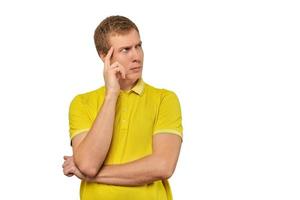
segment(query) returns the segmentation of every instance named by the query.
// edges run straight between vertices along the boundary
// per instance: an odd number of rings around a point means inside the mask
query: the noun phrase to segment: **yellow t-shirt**
[[[132,89],[128,91],[121,91],[117,101],[114,127],[111,145],[104,164],[108,165],[125,163],[142,158],[152,153],[152,139],[153,135],[165,132],[178,135],[182,137],[182,122],[180,104],[178,98],[174,92],[164,89],[158,89],[151,86],[140,79]],[[162,181],[158,180],[151,184],[146,184],[142,186],[130,187],[109,185],[82,181],[80,191],[81,200],[117,200],[121,199],[138,200],[172,200],[172,195],[168,181]],[[90,129],[100,109],[105,97],[105,87],[102,87],[97,90],[82,94],[76,96],[71,103],[69,113],[70,139],[79,134]]]

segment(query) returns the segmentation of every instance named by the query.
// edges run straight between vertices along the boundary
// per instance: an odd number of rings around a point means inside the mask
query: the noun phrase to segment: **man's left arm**
[[[153,153],[150,155],[140,159],[125,164],[104,166],[100,171],[98,175],[92,181],[100,183],[116,185],[131,186],[142,185],[154,182],[154,181],[167,179],[171,177],[175,169],[179,155],[181,144],[181,137],[177,135],[173,134],[165,134],[161,133],[153,136]]]
[[[162,90],[162,97],[157,118],[153,128],[153,142],[152,140],[153,149],[152,154],[131,162],[123,164],[103,166],[100,170],[96,177],[89,179],[85,179],[88,181],[114,185],[133,186],[142,185],[155,182],[153,181],[168,179],[174,172],[177,162],[180,150],[182,140],[181,135],[182,137],[181,110],[179,101],[175,93],[166,90]],[[75,166],[72,166],[72,161],[71,164],[64,167],[65,175],[74,174],[80,178],[81,178],[79,169],[78,171]]]
[[[136,186],[148,184],[158,180],[163,180],[167,179],[172,176],[176,166],[179,155],[182,140],[181,137],[175,134],[164,133],[160,133],[153,136],[153,153],[150,155],[134,161],[128,163],[116,165],[107,165],[102,167],[97,176],[88,179],[80,177],[90,182],[94,182],[106,184],[125,186]],[[72,172],[76,175],[75,171]],[[66,171],[65,174],[69,174]]]

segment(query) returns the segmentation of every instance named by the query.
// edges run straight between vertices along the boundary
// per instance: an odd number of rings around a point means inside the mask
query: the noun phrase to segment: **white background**
[[[70,1],[13,0],[0,2],[0,112],[1,134],[0,145],[1,199],[79,199],[79,180],[65,177],[62,172],[63,155],[71,153],[68,134],[68,110],[70,101],[77,94],[93,90],[103,85],[102,64],[96,53],[93,42],[93,31],[102,19],[110,15],[123,15],[132,19],[140,29],[145,55],[144,80],[150,84],[175,91],[180,99],[183,115],[184,141],[176,172],[170,180],[175,200],[191,199],[212,200],[228,199],[233,200],[300,199],[300,146],[300,107],[299,82],[300,52],[300,8],[297,1],[256,0],[248,1],[154,1]]]

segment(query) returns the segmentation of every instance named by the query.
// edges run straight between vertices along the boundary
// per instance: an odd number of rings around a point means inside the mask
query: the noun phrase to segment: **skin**
[[[138,79],[141,78],[142,74],[144,54],[143,52],[142,45],[139,34],[136,30],[131,30],[128,34],[124,35],[114,35],[110,37],[110,41],[111,47],[107,55],[101,54],[100,57],[107,67],[112,63],[111,68],[115,68],[117,72],[117,77],[107,75],[104,70],[104,76],[106,85],[108,89],[119,92],[119,90],[128,90],[132,88],[135,84]]]
[[[72,156],[64,156],[65,161],[63,165],[63,171],[66,176],[77,176],[79,179],[88,181],[89,182],[95,182],[99,183],[123,186],[138,186],[152,183],[158,180],[165,180],[171,177],[175,170],[180,150],[181,144],[181,138],[176,135],[165,133],[166,134],[161,133],[154,136],[153,147],[153,153],[140,159],[128,163],[116,165],[107,165],[102,167],[98,174],[94,177],[88,177],[81,173],[74,163]]]
[[[124,35],[110,35],[110,41],[111,47],[109,51],[106,55],[102,54],[100,56],[104,64],[103,76],[105,81],[106,93],[105,100],[91,129],[89,132],[84,132],[74,137],[72,141],[73,156],[64,156],[63,172],[67,176],[72,176],[74,175],[83,180],[114,185],[135,186],[151,183],[157,180],[163,180],[169,178],[173,173],[175,169],[179,154],[181,145],[181,138],[177,135],[165,133],[157,134],[153,137],[153,153],[150,155],[129,163],[114,165],[103,165],[106,156],[109,148],[112,136],[116,102],[119,94],[121,90],[127,90],[131,89],[142,75],[143,59],[144,55],[139,34],[136,30],[132,30]]]
[[[100,56],[104,64],[103,74],[105,82],[106,93],[103,104],[90,131],[81,133],[72,139],[72,146],[75,163],[82,173],[89,177],[95,176],[101,167],[104,161],[110,145],[112,137],[116,103],[121,89],[124,90],[131,89],[142,74],[143,52],[141,45],[141,41],[138,32],[134,30],[125,35],[114,35],[110,37],[110,41],[111,47],[107,54],[108,55],[101,54]]]

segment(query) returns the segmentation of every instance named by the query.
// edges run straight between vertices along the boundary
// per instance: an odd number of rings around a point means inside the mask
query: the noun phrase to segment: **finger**
[[[110,65],[110,60],[112,56],[114,50],[113,47],[111,47],[107,54],[105,58],[105,67],[109,67]]]
[[[123,79],[127,78],[126,77],[126,73],[127,75],[125,67],[121,65],[120,64],[120,69],[122,76]]]
[[[70,162],[65,161],[62,166],[64,168],[69,165],[70,165]]]
[[[75,173],[64,173],[65,176],[72,177],[74,174]]]
[[[64,168],[63,172],[66,177],[68,174],[70,174],[70,171],[69,170]]]
[[[70,158],[72,158],[72,156],[64,156],[64,158],[63,156],[64,160],[66,160]]]
[[[75,164],[72,158],[70,158],[64,161],[66,162],[63,163],[63,167],[64,166],[72,165],[75,166]]]
[[[122,73],[123,75],[121,68],[118,67],[118,68],[113,69],[114,73],[116,76],[118,80],[123,77]]]
[[[117,69],[113,71],[115,71],[119,72],[124,80],[126,77],[126,71],[124,66],[118,62],[117,61],[111,65],[110,68],[113,69]]]
[[[66,176],[70,177],[74,175],[75,175],[76,169],[75,167],[70,167],[68,170],[68,174],[67,172]]]
[[[70,176],[72,173],[70,171],[66,170],[63,171],[63,172],[65,176]]]
[[[66,167],[71,165],[71,163],[66,161],[65,161],[62,166],[63,168],[67,168]]]
[[[75,170],[75,168],[71,166],[64,168],[64,173],[66,176],[72,174],[74,174]]]
[[[115,62],[111,65],[110,66],[109,68],[112,69],[119,67],[120,63],[117,61]]]
[[[70,164],[74,163],[73,159],[71,158],[69,158],[65,160],[64,163],[65,164]]]
[[[66,160],[64,162],[62,166],[63,168],[67,166],[71,165],[75,166],[75,164],[72,157],[70,158],[69,158]]]

